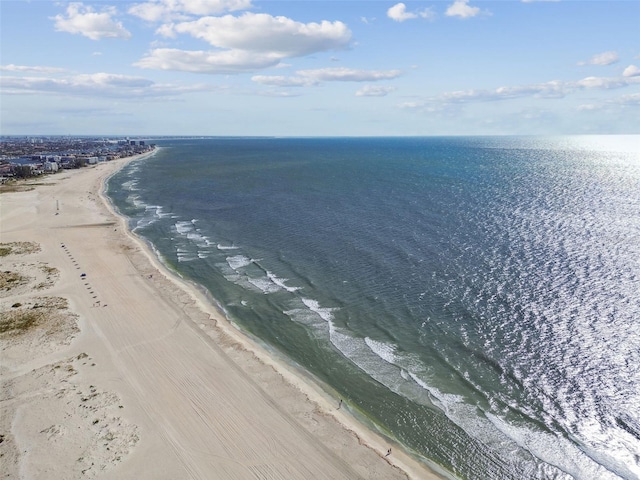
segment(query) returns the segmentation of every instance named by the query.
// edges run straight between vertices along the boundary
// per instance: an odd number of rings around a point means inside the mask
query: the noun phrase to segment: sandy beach
[[[4,478],[231,479],[356,479],[442,478],[382,437],[361,425],[340,401],[236,330],[197,289],[167,272],[147,246],[127,230],[124,219],[116,215],[102,194],[104,181],[132,158],[40,178],[33,190],[0,195],[1,231],[0,348],[0,461]]]

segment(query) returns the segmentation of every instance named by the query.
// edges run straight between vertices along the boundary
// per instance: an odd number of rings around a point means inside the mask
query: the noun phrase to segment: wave
[[[234,255],[236,256],[227,257],[226,259],[227,263],[231,269],[237,272],[238,270],[251,264],[253,260],[243,255]]]
[[[302,289],[302,287],[290,287],[285,284],[289,279],[283,279],[278,277],[268,270],[266,273],[268,279],[280,288],[292,293]]]
[[[194,219],[190,221],[179,221],[174,224],[176,230],[178,234],[183,235],[187,235],[187,234],[195,229],[194,223]]]
[[[617,462],[594,450],[587,453],[584,445],[577,445],[562,434],[541,431],[532,424],[518,426],[517,422],[506,420],[494,413],[482,411],[459,394],[446,393],[432,385],[415,371],[420,369],[419,360],[414,355],[398,353],[396,345],[375,340],[365,336],[364,343],[380,360],[400,370],[400,377],[405,380],[411,380],[428,394],[430,402],[443,412],[447,417],[471,436],[493,450],[500,451],[507,450],[517,452],[520,447],[545,462],[578,479],[598,478],[603,480],[620,478],[629,479],[637,478],[637,472],[632,472],[626,466],[630,463],[622,461]],[[397,378],[393,378],[395,370],[381,364],[375,365],[366,355],[358,345],[358,340],[350,337],[346,349],[343,335],[341,351],[373,378],[379,381],[392,391],[422,404],[415,393],[401,384]],[[525,470],[533,468],[532,466],[526,467],[531,458],[514,456],[512,460]],[[548,469],[544,478],[557,477],[557,472]]]
[[[494,414],[489,413],[485,415],[497,429],[506,435],[520,446],[530,452],[536,457],[555,467],[577,479],[591,479],[614,480],[621,478],[618,474],[611,471],[596,462],[577,446],[568,439],[552,434],[517,425],[513,422],[508,422]],[[631,479],[637,476],[627,476],[623,474],[622,478]]]
[[[301,298],[304,305],[310,310],[315,313],[326,322],[331,324],[333,319],[333,312],[337,310],[336,308],[321,307],[319,303],[315,300],[307,298]]]
[[[220,250],[224,251],[225,250],[236,250],[240,248],[234,245],[227,245],[217,244],[217,249]]]
[[[192,261],[197,259],[197,253],[177,246],[176,251],[177,258],[179,262],[183,262]]]
[[[269,279],[265,277],[259,278],[248,278],[248,282],[252,285],[259,289],[262,293],[267,294],[273,293],[281,290],[281,287],[274,283]]]
[[[140,190],[137,188],[138,182],[138,180],[133,179],[135,180],[130,180],[121,184],[123,190],[134,191]]]

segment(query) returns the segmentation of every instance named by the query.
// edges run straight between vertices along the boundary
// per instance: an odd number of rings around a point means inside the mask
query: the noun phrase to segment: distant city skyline
[[[292,136],[634,134],[640,133],[640,1],[509,0],[505,1],[450,0],[444,1],[325,1],[179,0],[74,2],[1,0],[0,4],[1,38],[0,85],[0,135],[97,135]]]

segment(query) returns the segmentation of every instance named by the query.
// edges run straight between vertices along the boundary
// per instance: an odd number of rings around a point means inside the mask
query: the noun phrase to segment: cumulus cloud
[[[480,7],[473,7],[468,5],[469,0],[456,0],[453,4],[449,6],[445,13],[447,16],[451,16],[463,18],[469,18],[474,17],[480,14]]]
[[[345,48],[351,40],[351,33],[345,24],[339,21],[331,22],[327,21],[306,23],[298,22],[283,16],[272,16],[268,14],[256,14],[248,12],[240,16],[204,17],[192,22],[181,22],[164,30],[165,36],[171,32],[187,34],[203,40],[216,47],[256,52],[270,52],[286,57],[301,56],[322,51]]]
[[[398,3],[388,9],[387,16],[393,20],[398,22],[402,22],[411,19],[421,18],[425,18],[430,19],[434,17],[433,11],[429,9],[424,9],[413,12],[407,12],[405,3]]]
[[[623,76],[626,77],[633,77],[640,76],[640,68],[634,65],[629,65],[623,72]]]
[[[313,86],[325,81],[343,81],[358,82],[387,80],[396,78],[403,73],[399,70],[361,70],[338,67],[336,68],[330,68],[303,70],[297,71],[295,76],[268,76],[260,75],[252,77],[253,81],[266,85],[287,87],[300,86]]]
[[[157,84],[150,80],[144,78],[115,74],[101,73],[70,76],[65,78],[21,77],[0,77],[0,86],[5,94],[46,94],[116,98],[127,98],[160,97],[173,96],[185,93],[210,90],[216,88],[208,85],[197,85],[183,86],[167,84]]]
[[[377,97],[385,96],[392,92],[397,88],[389,86],[370,85],[366,85],[356,92],[355,96],[372,97],[370,96]]]
[[[252,7],[251,0],[153,0],[147,2],[136,4],[129,8],[128,13],[150,22],[166,21],[171,20],[183,20],[193,16],[200,16],[217,15],[223,13],[248,9]]]
[[[580,62],[579,61],[578,65],[596,65],[605,66],[610,65],[619,61],[618,54],[614,51],[608,51],[592,56],[589,60]]]
[[[27,66],[10,64],[0,66],[0,71],[14,72],[27,73],[38,73],[49,74],[60,73],[65,72],[65,69],[55,67],[37,66]]]
[[[319,52],[347,48],[351,39],[351,32],[344,23],[327,21],[306,23],[297,22],[286,17],[246,12],[240,16],[227,15],[220,17],[203,17],[197,20],[163,25],[157,32],[166,37],[174,37],[180,34],[186,34],[205,41],[218,49],[210,51],[191,51],[163,48],[153,50],[145,57],[136,63],[138,67],[168,70],[179,70],[203,73],[238,73],[254,71],[278,65],[280,61],[286,58],[303,56]]]
[[[55,29],[58,31],[82,35],[94,40],[99,40],[103,38],[116,38],[127,39],[131,37],[130,32],[125,29],[121,22],[115,21],[112,17],[118,13],[114,7],[105,7],[101,12],[97,12],[91,7],[85,6],[81,3],[70,3],[67,7],[66,16],[59,14],[52,18],[55,20]]]

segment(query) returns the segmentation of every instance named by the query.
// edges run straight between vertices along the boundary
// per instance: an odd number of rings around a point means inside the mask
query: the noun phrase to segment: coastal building
[[[54,160],[49,160],[43,163],[43,171],[46,173],[54,173],[58,171],[59,167],[58,163]]]

